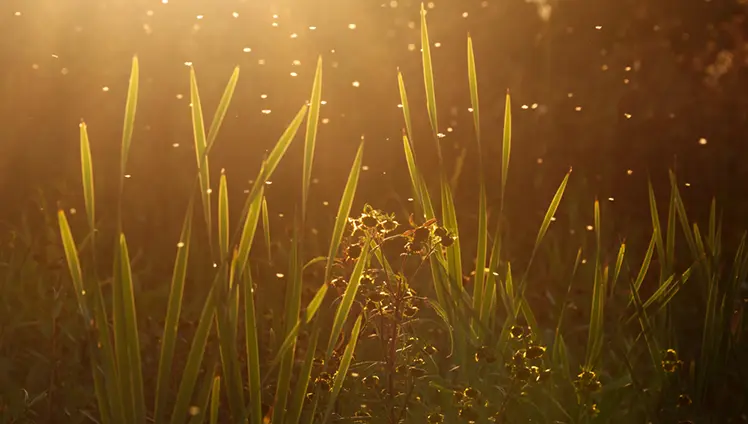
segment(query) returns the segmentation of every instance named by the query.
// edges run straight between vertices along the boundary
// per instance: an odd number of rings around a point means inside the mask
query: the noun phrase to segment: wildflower
[[[443,423],[444,419],[444,415],[440,413],[430,413],[428,417],[428,423],[431,424],[438,424]]]
[[[532,345],[534,346],[529,347],[526,354],[527,359],[537,359],[541,357],[544,353],[546,349],[545,347],[537,345]]]
[[[510,334],[512,338],[518,339],[522,339],[524,335],[524,330],[522,327],[518,326],[512,326],[510,330]]]
[[[423,347],[422,351],[427,355],[431,355],[437,352],[437,349],[432,345],[427,345]]]
[[[463,392],[464,396],[471,399],[476,399],[479,395],[479,393],[477,389],[471,387],[467,387]]]
[[[679,407],[686,407],[691,405],[692,404],[692,400],[688,394],[680,394],[678,398],[677,405]]]

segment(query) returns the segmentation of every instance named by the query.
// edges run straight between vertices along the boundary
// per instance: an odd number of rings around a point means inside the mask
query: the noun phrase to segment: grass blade
[[[526,284],[526,278],[534,258],[538,251],[540,245],[549,227],[561,201],[569,179],[572,170],[569,170],[562,181],[555,194],[546,213],[539,229],[533,249],[524,275],[520,283],[518,295],[523,297]]]
[[[473,308],[482,313],[483,307],[485,288],[485,282],[487,247],[488,242],[487,205],[484,171],[482,162],[479,158],[480,173],[479,178],[479,194],[476,262],[473,286]],[[482,158],[482,152],[480,138],[480,131],[478,113],[477,84],[475,74],[472,52],[472,42],[469,37],[468,42],[471,96],[474,113],[474,119],[476,138],[479,149],[479,157]]]
[[[596,255],[591,309],[585,362],[586,368],[590,370],[595,368],[603,344],[604,330],[603,314],[604,312],[604,303],[606,291],[606,281],[603,275],[602,269],[601,258],[602,253],[600,219],[600,212],[599,201],[596,200],[594,206],[594,222],[596,238]]]
[[[212,233],[212,225],[210,195],[209,162],[206,154],[207,143],[201,102],[194,68],[190,67],[190,89],[191,113],[196,156],[204,217],[209,238],[210,240]]]
[[[351,308],[359,287],[361,277],[368,261],[368,257],[370,249],[370,240],[367,238],[364,243],[361,253],[357,259],[355,265],[341,301],[336,311],[333,322],[326,352],[325,359],[329,359],[332,355],[333,350],[342,330],[344,324],[348,319]]]
[[[124,309],[124,321],[126,333],[127,352],[127,356],[129,360],[127,364],[127,370],[130,374],[131,388],[134,407],[133,415],[135,423],[141,423],[145,422],[145,403],[139,338],[138,333],[136,311],[129,253],[126,241],[124,234],[120,234],[120,242],[121,280],[122,298]]]
[[[362,167],[364,147],[364,140],[362,139],[360,143],[347,180],[341,199],[335,221],[333,226],[333,230],[325,268],[324,286],[329,283],[333,264],[339,248],[347,222],[355,195]]]
[[[162,422],[162,412],[165,408],[167,398],[169,377],[173,371],[173,359],[176,343],[177,332],[181,311],[191,240],[193,206],[191,201],[184,219],[179,241],[177,245],[177,253],[174,265],[168,300],[159,361],[156,388],[156,396],[154,410],[154,421],[158,423]]]
[[[219,191],[218,214],[218,236],[220,253],[220,257],[222,261],[226,260],[229,252],[229,206],[226,176],[222,169],[222,172],[220,178]]]
[[[301,231],[300,224],[297,220],[295,224],[294,235],[292,242],[289,267],[290,287],[287,288],[285,302],[284,335],[291,333],[294,328],[300,314],[302,286],[300,255],[300,238]],[[273,421],[279,423],[284,423],[290,382],[293,368],[296,343],[296,337],[294,337],[291,347],[282,355],[280,365],[276,390],[275,401],[273,407]]]
[[[84,195],[84,199],[89,228],[92,234],[95,228],[95,213],[94,190],[93,169],[91,153],[89,139],[85,122],[83,122],[79,125],[80,131],[80,147],[82,174],[82,179]]]
[[[250,424],[261,424],[262,422],[260,363],[259,352],[259,341],[255,307],[254,300],[254,285],[248,264],[247,269],[242,274],[241,280],[244,292],[245,312],[245,333],[249,390],[250,406]]]
[[[91,318],[88,303],[86,296],[86,291],[84,287],[83,276],[76,246],[64,211],[58,210],[58,219],[61,235],[61,239],[68,267],[74,287],[75,292],[78,300],[79,310],[87,323]]]
[[[268,257],[268,261],[272,264],[272,249],[270,232],[269,215],[267,200],[264,195],[262,198],[261,212],[263,228],[264,239],[267,250]]]
[[[139,81],[139,62],[137,56],[134,56],[132,62],[127,95],[123,128],[123,133],[121,149],[120,180],[120,196],[123,187],[126,170],[127,161],[131,144],[134,127],[134,123],[138,101]]]
[[[314,363],[314,357],[316,352],[316,348],[319,337],[320,329],[319,325],[316,325],[311,335],[309,343],[306,347],[306,355],[303,362],[300,367],[295,390],[288,409],[289,413],[287,422],[292,423],[299,423],[301,417],[304,401],[305,401],[308,387],[311,376],[312,367]],[[318,324],[321,320],[317,320],[314,324]]]
[[[215,376],[213,380],[212,388],[211,392],[210,413],[210,418],[209,420],[210,424],[217,424],[218,420],[218,416],[220,400],[220,384],[221,380],[220,376]]]
[[[334,408],[335,403],[340,392],[344,381],[348,374],[348,370],[353,357],[361,326],[363,316],[359,315],[353,327],[350,339],[342,356],[339,368],[336,374],[328,400],[326,409],[322,423],[324,424],[328,422]]]
[[[507,92],[505,102],[504,125],[502,141],[502,153],[501,176],[500,207],[500,215],[503,214],[506,185],[508,178],[508,173],[511,151],[512,126],[511,103],[511,98],[509,92]],[[501,215],[499,219],[501,220]]]
[[[436,144],[439,161],[441,167],[442,161],[441,148],[439,144],[437,135],[438,131],[438,125],[433,72],[427,23],[425,6],[421,2],[420,16],[421,32],[420,30],[421,41],[422,59],[426,96],[428,113],[432,131]]]
[[[197,328],[194,335],[185,367],[183,371],[171,417],[171,424],[183,424],[187,416],[195,385],[197,381],[207,344],[207,340],[212,327],[216,301],[215,296],[216,285],[214,284],[208,294],[199,319]]]
[[[237,261],[236,267],[239,272],[243,271],[247,265],[250,251],[255,235],[261,209],[261,202],[263,198],[263,193],[264,189],[260,188],[259,196],[255,197],[253,201],[244,208],[248,208],[248,212],[246,215],[239,242]],[[249,197],[246,201],[250,201]]]
[[[475,65],[475,59],[472,38],[468,33],[467,43],[468,67],[468,75],[471,103],[473,114],[474,127],[476,132],[476,137],[480,150],[480,127],[479,102],[477,76]]]
[[[322,58],[321,55],[318,59],[311,96],[308,115],[304,151],[303,169],[302,192],[302,222],[305,222],[306,214],[312,170],[318,128],[321,103],[322,81]]]
[[[237,65],[232,74],[221,98],[208,131],[206,148],[204,153],[205,157],[209,154],[215,143],[219,131],[226,114],[238,81],[239,73],[239,68]]]

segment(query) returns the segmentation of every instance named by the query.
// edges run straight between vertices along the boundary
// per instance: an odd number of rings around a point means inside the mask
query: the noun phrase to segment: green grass
[[[455,198],[439,145],[436,91],[425,9],[421,7],[422,73],[431,133],[440,162],[436,175],[428,175],[419,164],[412,121],[405,74],[396,74],[403,112],[403,159],[408,168],[415,212],[409,219],[367,205],[360,213],[352,211],[366,145],[361,140],[340,199],[326,252],[311,252],[305,242],[322,85],[323,58],[319,59],[309,102],[301,106],[261,165],[250,191],[243,199],[229,199],[230,171],[221,170],[215,204],[211,192],[210,156],[239,79],[238,67],[232,74],[206,133],[195,70],[190,68],[191,112],[196,155],[195,181],[178,240],[159,343],[147,344],[132,260],[122,225],[124,185],[121,180],[114,240],[98,231],[103,215],[97,212],[93,161],[86,123],[80,125],[81,172],[86,227],[72,226],[66,211],[58,210],[55,237],[59,237],[66,270],[59,274],[74,295],[58,302],[75,306],[77,337],[85,347],[89,377],[77,379],[89,389],[87,403],[65,409],[75,422],[130,423],[238,422],[256,424],[363,422],[387,423],[490,422],[586,423],[597,422],[727,422],[747,406],[736,394],[745,390],[745,322],[739,290],[748,273],[745,235],[737,247],[724,246],[717,202],[712,202],[705,232],[689,219],[673,172],[666,215],[650,184],[651,239],[643,252],[607,238],[600,204],[582,205],[594,221],[591,245],[573,246],[573,261],[562,260],[549,271],[563,281],[553,312],[533,307],[533,294],[543,290],[539,269],[554,254],[547,242],[560,239],[554,227],[573,173],[558,176],[561,181],[538,225],[531,251],[522,261],[508,261],[513,242],[506,237],[512,130],[510,94],[505,95],[498,208],[488,203],[489,177],[483,162],[492,138],[481,132],[478,78],[472,40],[468,35],[466,88],[470,94],[479,171],[476,234],[467,234],[459,213],[465,207]],[[301,197],[287,254],[272,252],[268,204],[263,190],[306,120]],[[0,422],[26,422],[53,392],[52,384],[37,396],[15,396],[0,390]],[[137,109],[139,66],[134,58],[125,108],[120,175],[125,174]],[[183,333],[186,281],[197,270],[208,278],[193,331]],[[288,260],[281,290],[268,276],[258,256]],[[23,270],[24,261],[11,254],[3,257],[6,282]],[[112,276],[102,276],[99,261],[112,260]],[[112,258],[101,253],[101,242],[115,245]],[[244,204],[239,216],[228,214],[232,201]],[[195,254],[195,241],[206,239],[203,256]],[[573,298],[584,319],[570,317]],[[309,293],[306,273],[319,270]],[[2,295],[21,297],[5,282]],[[19,311],[8,328],[21,328]],[[198,204],[204,220],[193,219]],[[196,238],[195,231],[204,231],[208,238]],[[475,257],[464,256],[474,245]]]

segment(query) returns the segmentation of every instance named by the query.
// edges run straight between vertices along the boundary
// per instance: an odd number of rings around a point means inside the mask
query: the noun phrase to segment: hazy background
[[[313,210],[318,226],[331,221],[360,136],[366,137],[365,169],[357,200],[400,213],[410,195],[400,136],[403,125],[396,80],[397,68],[403,71],[416,123],[416,147],[432,177],[436,174],[433,142],[427,124],[420,57],[419,2],[408,0],[230,1],[166,0],[3,0],[0,9],[0,216],[12,224],[33,209],[40,189],[48,203],[82,210],[77,124],[85,118],[92,143],[98,198],[103,215],[112,201],[117,174],[125,94],[133,54],[140,58],[141,90],[126,188],[128,235],[141,243],[174,244],[196,169],[189,110],[189,62],[196,68],[206,119],[210,119],[234,65],[242,67],[238,86],[211,160],[213,173],[225,168],[235,202],[256,173],[264,152],[272,145],[309,95],[318,54],[324,61],[322,122],[314,171]],[[467,83],[466,34],[474,36],[490,183],[489,196],[497,198],[500,136],[506,89],[513,95],[514,146],[510,176],[510,215],[515,214],[514,228],[536,228],[552,194],[568,167],[575,169],[565,209],[571,228],[585,229],[595,196],[606,201],[616,223],[649,225],[645,180],[651,175],[664,202],[668,168],[676,167],[684,194],[696,214],[707,210],[712,194],[721,200],[727,221],[743,226],[747,98],[746,2],[718,0],[609,0],[442,0],[427,3],[443,149],[448,152],[450,171],[464,148],[468,151],[457,187],[457,206],[466,213],[463,223],[469,226],[476,207],[476,155]],[[266,192],[275,221],[287,221],[300,199],[301,139],[300,135]]]

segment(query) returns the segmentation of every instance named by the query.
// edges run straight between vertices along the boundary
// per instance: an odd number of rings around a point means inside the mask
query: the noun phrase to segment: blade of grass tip
[[[636,278],[633,284],[634,289],[638,291],[645,278],[650,266],[654,251],[655,247],[655,235],[653,234],[650,240],[650,242],[641,266]],[[628,303],[627,308],[631,306],[633,299],[629,299]]]
[[[212,220],[211,215],[209,165],[208,157],[205,153],[207,145],[203,115],[195,71],[194,67],[190,67],[190,87],[191,113],[197,165],[199,174],[201,196],[203,205],[203,211],[208,235],[210,240],[212,234]]]
[[[61,235],[61,239],[68,267],[71,277],[78,302],[79,310],[87,323],[91,318],[87,299],[83,281],[83,276],[76,247],[69,224],[64,211],[58,210],[58,219]]]
[[[259,353],[259,341],[254,299],[254,287],[249,266],[248,264],[244,273],[243,271],[241,280],[244,291],[245,313],[245,335],[249,389],[250,407],[250,424],[261,424],[262,422],[260,364]]]
[[[479,103],[477,75],[475,65],[475,58],[472,39],[468,32],[467,42],[468,66],[468,74],[471,103],[473,114],[474,127],[476,132],[476,138],[480,149],[481,145],[479,107]]]
[[[162,413],[165,409],[170,377],[173,370],[173,359],[176,343],[177,332],[181,310],[189,256],[192,225],[193,207],[191,200],[185,216],[178,244],[171,282],[164,327],[157,375],[156,396],[154,411],[154,419],[156,423],[162,422]]]
[[[350,339],[342,356],[339,367],[336,373],[330,395],[328,399],[327,405],[322,423],[326,424],[329,420],[334,408],[338,396],[342,388],[344,381],[348,374],[348,370],[355,350],[362,322],[363,315],[359,315],[353,327]]]
[[[268,257],[268,261],[272,264],[272,249],[270,232],[269,215],[267,200],[264,195],[262,198],[261,212],[265,245],[266,245]]]
[[[189,412],[190,404],[195,386],[197,381],[207,344],[208,337],[211,331],[213,321],[212,317],[215,311],[215,307],[216,301],[215,297],[216,285],[214,284],[210,289],[203,307],[187,358],[187,362],[183,371],[171,417],[171,424],[183,424]]]
[[[120,254],[122,277],[121,276],[122,290],[122,297],[125,315],[125,322],[128,357],[129,358],[128,369],[131,375],[132,387],[132,393],[135,407],[134,416],[135,422],[140,423],[145,422],[146,413],[144,393],[140,347],[137,324],[137,319],[129,253],[126,241],[124,234],[120,234]]]
[[[648,187],[650,212],[658,256],[661,262],[660,279],[661,283],[669,274],[667,268],[666,250],[663,240],[656,197],[650,180],[648,182]]]
[[[701,258],[699,256],[686,212],[685,207],[682,201],[678,187],[675,175],[671,170],[669,173],[671,188],[674,198],[675,208],[681,224],[683,232],[690,250],[695,260],[700,262]]]
[[[526,284],[526,279],[532,264],[534,258],[538,251],[540,245],[556,213],[563,196],[565,190],[572,170],[570,169],[565,176],[557,190],[547,210],[538,232],[534,246],[524,274],[519,286],[518,295],[523,295]]]
[[[300,223],[297,218],[294,224],[295,225],[289,261],[289,279],[290,286],[287,287],[285,302],[284,335],[289,334],[293,329],[299,317],[301,305],[301,296],[302,286],[300,256],[300,241],[299,237],[301,233]],[[291,346],[281,359],[272,418],[273,422],[283,423],[285,418],[287,400],[293,369],[296,340],[294,340]]]
[[[602,274],[601,254],[602,248],[601,241],[600,212],[599,201],[595,199],[594,210],[594,220],[596,239],[596,255],[591,309],[587,343],[585,364],[587,369],[594,369],[597,362],[602,345],[604,328],[603,325],[604,301],[606,292],[605,287],[605,281]]]
[[[420,173],[416,165],[414,153],[412,146],[407,135],[404,132],[403,137],[403,144],[406,161],[411,181],[411,185],[417,208],[415,212],[422,214],[417,220],[427,220],[434,217],[433,210],[429,210],[426,199],[428,197],[428,193],[425,189],[425,184],[422,184]]]
[[[219,189],[218,216],[218,235],[221,261],[226,260],[229,252],[229,207],[227,183],[225,172],[222,170],[220,178]]]
[[[502,153],[501,176],[500,201],[500,210],[499,223],[501,221],[504,208],[504,204],[506,185],[508,178],[508,174],[511,151],[512,131],[511,98],[509,91],[507,90],[505,101],[504,126],[502,141]]]
[[[344,292],[343,297],[336,310],[326,351],[325,358],[326,362],[331,357],[336,343],[342,330],[344,323],[348,320],[350,311],[355,297],[358,291],[360,284],[360,280],[368,261],[368,257],[370,246],[368,238],[364,243],[361,253],[357,259],[348,284]]]
[[[126,169],[127,161],[131,144],[134,127],[134,123],[138,101],[139,81],[139,61],[137,56],[133,56],[131,70],[127,95],[123,128],[123,133],[121,149],[120,180],[120,197],[124,183],[124,177],[126,173]]]
[[[432,63],[428,30],[426,16],[425,4],[421,3],[420,16],[421,32],[420,30],[421,40],[422,59],[426,96],[427,104],[427,108],[433,136],[436,143],[437,152],[441,168],[442,162],[441,148],[438,142],[438,126],[436,105],[434,81]]]
[[[332,235],[325,268],[325,276],[323,284],[326,285],[330,282],[330,276],[335,258],[337,255],[355,195],[362,167],[364,147],[363,137],[360,143],[347,180],[341,199],[333,227]]]
[[[217,424],[218,420],[218,416],[220,400],[220,389],[221,377],[217,375],[214,377],[212,387],[211,393],[210,412],[210,418],[209,420],[210,424]]]
[[[297,113],[294,119],[287,127],[267,157],[262,163],[261,168],[255,181],[251,188],[241,214],[242,220],[245,219],[248,213],[249,205],[253,203],[257,197],[262,197],[261,190],[264,187],[271,176],[293,140],[304,118],[307,108],[304,104]],[[237,237],[236,232],[233,236]]]
[[[311,178],[319,119],[321,101],[322,83],[322,57],[319,55],[311,94],[308,114],[306,132],[304,151],[303,168],[302,195],[302,221],[305,222],[306,214]]]
[[[261,187],[259,194],[251,203],[244,207],[248,209],[247,215],[246,214],[238,246],[237,270],[241,272],[244,270],[248,263],[249,254],[252,246],[258,223],[261,210],[261,201],[263,197],[264,188]],[[246,201],[250,201],[249,197]]]
[[[299,370],[299,375],[289,408],[289,413],[287,422],[292,423],[299,423],[301,418],[303,407],[307,392],[314,360],[315,353],[320,331],[320,320],[316,320],[315,325],[310,338],[309,343],[306,347],[306,354]]]
[[[234,70],[220,100],[209,129],[207,137],[207,143],[204,155],[208,155],[215,143],[219,131],[226,114],[235,90],[238,81],[239,73],[239,67],[237,66]]]
[[[615,293],[615,289],[620,273],[622,267],[626,249],[626,243],[621,243],[617,256],[614,271],[613,277],[611,281],[611,285],[608,291],[611,297]]]
[[[399,68],[397,73],[398,81],[398,85],[401,102],[407,134],[407,138],[412,141],[413,137],[410,111],[408,99],[403,76]]]
[[[92,235],[95,229],[95,213],[94,192],[93,169],[90,145],[87,129],[85,122],[81,122],[79,126],[80,130],[80,147],[82,174],[82,179],[84,194],[84,199],[89,228]]]

